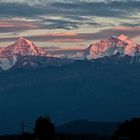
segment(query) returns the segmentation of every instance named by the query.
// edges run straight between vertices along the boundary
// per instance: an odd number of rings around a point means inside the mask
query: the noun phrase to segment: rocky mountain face
[[[38,56],[37,56],[24,56],[20,58],[11,69],[13,70],[14,69],[38,69],[44,68],[49,66],[58,67],[62,66],[63,65],[67,65],[74,62],[74,60],[68,59],[62,59],[55,57]]]
[[[118,36],[113,36],[109,39],[106,40],[102,40],[94,44],[91,44],[89,48],[87,48],[87,49],[89,53],[89,55],[87,55],[88,59],[93,59],[102,58],[106,56],[112,56],[118,54],[122,57],[127,55],[133,57],[140,54],[140,45],[137,44],[130,40],[127,36],[123,35],[119,35],[121,36],[116,37]]]
[[[30,43],[21,37],[13,46],[1,49],[0,53],[2,61],[0,65],[6,68],[11,64],[12,68],[6,72],[0,72],[0,91],[1,95],[0,106],[0,111],[3,115],[0,115],[0,129],[7,134],[16,132],[20,122],[24,119],[25,122],[29,122],[29,124],[32,128],[32,121],[36,119],[41,114],[49,114],[56,124],[61,124],[59,123],[80,119],[100,121],[120,121],[131,118],[135,116],[140,116],[140,101],[140,93],[139,95],[140,87],[139,85],[140,81],[140,63],[139,46],[122,34],[121,36],[117,37],[113,36],[108,40],[104,40],[92,45],[87,49],[84,50],[90,60],[74,61],[76,60],[58,58],[54,57],[49,57],[46,52],[36,46],[32,43]],[[10,121],[9,116],[14,119]],[[35,70],[30,70],[33,68],[38,68]],[[3,129],[5,128],[12,128],[10,129]]]
[[[18,59],[24,56],[47,56],[47,52],[42,49],[38,47],[32,42],[22,37],[20,37],[15,43],[7,47],[3,48],[0,49],[0,65],[2,68],[2,69],[6,70],[10,68],[16,63]]]
[[[40,48],[38,47],[30,41],[21,37],[20,37],[15,43],[7,47],[2,49],[1,52],[0,56],[8,58],[7,57],[15,56],[14,55],[26,56],[29,55],[43,56],[45,56],[48,54]]]

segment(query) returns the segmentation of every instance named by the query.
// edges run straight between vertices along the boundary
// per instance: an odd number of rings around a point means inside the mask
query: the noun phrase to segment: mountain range
[[[122,122],[99,122],[84,120],[77,120],[73,121],[60,125],[56,127],[56,132],[58,133],[73,134],[94,134],[102,136],[103,135],[109,136],[113,135],[113,134],[118,128],[121,123]]]
[[[1,48],[0,91],[0,134],[4,134],[15,133],[20,126],[22,121],[27,125],[26,130],[32,130],[34,124],[32,123],[41,115],[49,115],[54,123],[57,125],[74,120],[89,120],[99,122],[110,122],[121,121],[135,117],[140,117],[140,101],[139,103],[140,95],[139,93],[140,89],[140,64],[139,45],[132,42],[127,36],[122,35],[118,37],[112,37],[106,41],[101,41],[94,43],[84,50],[78,50],[84,55],[81,61],[73,58],[70,51],[71,58],[57,57],[44,49],[38,47],[31,42],[24,38],[20,38],[12,45],[5,48]],[[108,132],[100,126],[101,131],[103,130],[106,134],[111,132],[110,126]],[[87,122],[82,122],[83,126],[89,126]],[[91,126],[91,130],[87,129],[90,133],[95,127]],[[86,131],[86,130],[81,128],[77,131]],[[76,127],[79,129],[79,127],[76,122]],[[11,64],[9,68],[5,66]],[[62,130],[66,127],[61,126]],[[3,71],[5,67],[8,69]],[[96,49],[100,51],[95,52]]]
[[[16,130],[21,127],[21,122],[24,121],[25,125],[27,125],[26,131],[32,130],[35,120],[41,115],[48,115],[56,125],[62,124],[73,120],[88,120],[109,122],[110,121],[121,121],[135,117],[139,117],[140,115],[139,109],[140,103],[139,101],[140,97],[139,93],[140,89],[139,83],[140,83],[140,63],[130,63],[132,64],[122,63],[123,64],[95,62],[84,60],[80,61],[76,61],[67,65],[63,65],[58,67],[54,67],[50,66],[37,69],[34,70],[30,69],[17,68],[0,73],[0,113],[1,111],[0,120],[0,134],[14,133],[18,131]]]
[[[94,44],[91,44],[89,48],[88,48],[90,55],[89,53],[89,58],[93,59],[100,58],[106,56],[112,56],[117,54],[118,53],[122,56],[126,56],[126,55],[134,57],[135,56],[140,53],[140,45],[137,44],[130,40],[127,36],[123,35],[119,35],[121,36],[112,36],[110,39],[106,40],[101,40],[101,41]]]
[[[130,40],[127,36],[123,35],[119,35],[121,36],[112,36],[110,39],[102,40],[98,42],[92,44],[88,47],[86,49],[82,49],[64,50],[58,49],[51,50],[51,51],[44,48],[41,48],[35,45],[33,42],[21,37],[13,44],[7,47],[1,48],[0,49],[0,63],[1,69],[6,70],[10,69],[13,67],[15,68],[16,66],[21,67],[23,66],[25,69],[26,65],[28,67],[37,68],[41,66],[43,67],[48,66],[60,66],[64,63],[65,64],[74,62],[76,60],[82,60],[86,59],[91,60],[97,60],[103,58],[102,60],[105,62],[105,60],[110,60],[112,63],[111,59],[114,59],[114,57],[120,60],[125,60],[126,57],[132,58],[133,62],[135,58],[135,62],[139,62],[140,49],[140,45],[137,44]]]

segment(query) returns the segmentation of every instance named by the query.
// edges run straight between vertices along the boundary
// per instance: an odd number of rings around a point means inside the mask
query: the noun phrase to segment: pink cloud
[[[13,20],[7,19],[0,19],[0,32],[14,32],[26,30],[37,29],[41,27],[36,23],[32,21],[19,20],[15,20],[11,19]]]
[[[116,27],[111,30],[122,31],[140,31],[140,27],[129,27],[119,26],[121,27]]]
[[[51,41],[54,42],[72,42],[70,43],[75,42],[84,42],[86,40],[82,39],[78,39],[74,38],[76,39],[72,39],[66,38],[68,39],[55,39]]]
[[[71,43],[81,43],[91,40],[95,41],[98,40],[103,39],[107,39],[111,37],[112,35],[116,35],[117,36],[121,34],[125,34],[132,39],[140,36],[140,27],[116,27],[114,28],[102,30],[98,32],[94,33],[77,33],[69,31],[67,32],[50,33],[46,34],[38,34],[30,36],[24,36],[27,37],[29,39],[33,41],[40,42],[59,42],[66,43],[64,42]],[[14,37],[6,37],[4,38],[0,38],[1,43],[2,42],[14,41],[18,38]],[[35,24],[30,24],[29,26],[33,27],[37,27],[33,25]]]

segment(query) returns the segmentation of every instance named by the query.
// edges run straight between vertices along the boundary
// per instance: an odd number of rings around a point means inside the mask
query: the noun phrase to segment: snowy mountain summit
[[[102,40],[96,43],[90,45],[90,47],[88,49],[89,53],[88,58],[90,59],[94,59],[101,58],[107,56],[112,56],[119,53],[122,56],[128,55],[129,56],[133,56],[131,57],[135,56],[140,53],[140,45],[139,45],[135,43],[126,36],[122,34],[123,35],[117,36],[112,36],[110,39]]]
[[[23,56],[47,56],[47,52],[42,49],[38,47],[32,42],[22,37],[20,37],[15,43],[7,47],[3,48],[0,49],[0,65],[4,70],[8,69],[14,65],[18,59],[19,58]]]
[[[38,47],[30,41],[22,37],[20,37],[15,43],[3,49],[2,53],[1,54],[5,57],[16,55],[22,56],[31,55],[44,56],[48,54],[45,52],[45,51]]]
[[[113,36],[108,39],[102,40],[98,42],[92,44],[86,49],[80,50],[82,51],[72,52],[72,49],[70,55],[71,57],[67,57],[66,59],[60,56],[64,53],[64,54],[68,53],[66,51],[58,52],[52,52],[56,55],[52,55],[46,50],[36,46],[33,42],[21,37],[13,44],[9,46],[4,48],[0,48],[0,66],[3,70],[7,70],[14,66],[16,67],[14,68],[21,67],[37,67],[56,66],[60,66],[64,64],[68,64],[74,61],[70,61],[72,60],[76,60],[78,57],[82,59],[90,59],[107,58],[105,57],[113,58],[117,56],[120,60],[121,60],[128,56],[129,57],[130,57],[132,61],[134,58],[137,58],[137,62],[140,62],[140,45],[137,44],[130,39],[126,36],[122,34],[122,35],[117,36]],[[67,58],[71,59],[67,61]]]

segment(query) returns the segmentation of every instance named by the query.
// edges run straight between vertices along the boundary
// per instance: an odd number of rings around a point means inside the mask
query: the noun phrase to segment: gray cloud
[[[85,25],[85,21],[88,26],[101,26],[105,24],[101,23],[103,24],[96,23],[96,21],[91,21],[90,17],[88,16],[106,17],[127,18],[125,19],[131,18],[131,16],[136,14],[140,11],[139,9],[140,5],[140,1],[125,0],[123,1],[115,1],[107,0],[103,2],[98,2],[94,0],[88,1],[84,0],[80,0],[74,1],[76,0],[67,1],[63,1],[57,0],[52,2],[47,0],[46,3],[49,3],[46,6],[38,5],[31,6],[31,3],[45,3],[45,0],[39,0],[35,1],[29,0],[19,1],[19,3],[15,0],[16,1],[12,0],[17,3],[10,3],[11,1],[0,2],[0,17],[4,17],[2,18],[9,17],[7,18],[16,17],[24,17],[39,20],[44,28],[51,29],[70,29],[77,28],[81,25]],[[54,20],[48,19],[48,22],[47,20],[40,17],[40,15],[51,16],[58,16],[63,18],[62,20],[58,19]],[[139,24],[137,23],[133,24],[127,24],[127,26],[136,26]]]
[[[48,15],[49,14],[53,14],[60,15],[58,14],[65,15],[73,15],[73,13],[77,15],[82,14],[89,16],[89,15],[106,16],[113,16],[118,14],[121,13],[127,14],[128,13],[130,14],[131,11],[139,10],[140,2],[139,0],[100,0],[102,1],[96,0],[52,0],[7,0],[8,1],[4,0],[4,1],[1,0],[0,5],[0,10],[3,15],[24,16],[30,16],[44,14]],[[35,3],[33,4],[39,3],[43,5],[37,5],[31,6],[31,3]],[[119,15],[117,16],[121,16],[123,15]],[[44,4],[47,3],[47,5]],[[20,11],[18,12],[15,11]]]
[[[108,3],[116,1],[126,2],[135,1],[140,1],[138,0],[52,0],[54,1],[50,0],[1,0],[0,2],[3,3],[17,3],[24,4],[33,5],[31,6],[36,5],[43,5],[51,3],[62,2],[72,3],[81,2],[92,2],[96,3],[99,2],[97,3],[102,2]]]
[[[139,22],[137,14],[140,12],[140,1],[126,0],[115,1],[107,0],[102,1],[96,0],[56,0],[43,0],[27,0],[21,1],[23,0],[19,0],[12,2],[11,0],[3,2],[0,1],[0,22],[7,18],[12,20],[10,21],[4,21],[4,23],[9,23],[9,27],[4,27],[0,25],[0,33],[10,33],[14,36],[18,36],[18,33],[28,30],[41,29],[51,29],[49,30],[58,29],[63,29],[68,30],[75,29],[83,27],[89,28],[96,27],[101,31],[94,33],[89,33],[85,33],[79,34],[72,36],[51,36],[47,35],[25,36],[29,39],[34,41],[45,42],[77,42],[97,40],[108,38],[113,35],[117,35],[124,34],[128,35],[130,38],[134,38],[140,35],[140,29],[132,30],[128,28],[124,30],[120,29],[111,29],[111,28],[115,26],[115,22],[111,23],[111,21],[105,22],[104,21],[100,22],[95,19],[94,20],[94,16],[104,18],[108,17],[112,19],[115,17],[116,20],[119,19],[119,25],[129,27],[140,27]],[[0,38],[0,42],[4,42],[13,41],[17,39],[16,37],[8,37],[8,36],[4,38]],[[31,19],[35,20],[31,22],[24,21],[18,22],[13,18],[17,18],[15,17]],[[109,29],[103,30],[104,27],[108,27]],[[129,22],[125,21],[129,19]],[[13,26],[11,26],[11,22]],[[52,18],[57,17],[59,18]],[[135,17],[132,16],[135,15]]]

